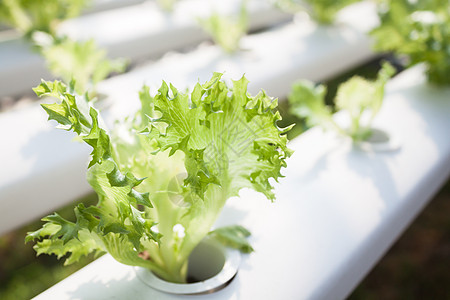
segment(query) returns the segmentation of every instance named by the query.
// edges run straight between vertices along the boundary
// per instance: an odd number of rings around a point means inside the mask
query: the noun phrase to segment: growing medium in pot
[[[208,235],[226,244],[247,252],[253,251],[246,239],[249,233],[239,225],[210,230],[228,198],[236,196],[242,188],[250,188],[265,195],[269,200],[275,200],[270,180],[279,180],[281,168],[286,166],[285,160],[292,152],[286,147],[287,139],[284,133],[290,128],[280,129],[276,124],[281,118],[276,110],[277,100],[267,96],[264,91],[253,97],[247,93],[247,81],[245,77],[233,82],[231,89],[221,79],[222,74],[215,73],[209,81],[203,84],[197,83],[191,92],[183,93],[163,82],[157,94],[151,97],[148,87],[144,86],[140,92],[141,108],[135,115],[121,120],[111,132],[105,127],[97,110],[92,107],[86,96],[75,95],[72,86],[67,87],[61,82],[42,82],[34,91],[40,96],[50,96],[59,99],[58,103],[42,105],[51,119],[57,121],[61,128],[75,132],[79,138],[92,147],[91,160],[88,167],[87,180],[98,195],[98,205],[87,207],[81,204],[75,207],[76,222],[70,222],[55,214],[45,217],[43,228],[28,234],[26,241],[38,240],[34,247],[38,254],[54,254],[61,257],[67,254],[65,264],[76,262],[80,256],[93,252],[99,253],[107,252],[118,261],[125,264],[147,268],[165,280],[178,283],[186,283],[187,260],[193,249]]]

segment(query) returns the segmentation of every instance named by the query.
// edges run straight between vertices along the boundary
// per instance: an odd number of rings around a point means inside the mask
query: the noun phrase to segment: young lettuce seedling
[[[331,128],[336,129],[339,133],[350,136],[355,142],[367,140],[371,135],[371,125],[382,104],[384,95],[384,87],[387,82],[395,72],[394,68],[388,63],[384,63],[380,71],[376,80],[372,82],[357,76],[352,77],[351,79],[339,86],[336,98],[336,106],[337,110],[347,111],[350,119],[350,126],[344,127],[336,122],[333,117],[331,108],[325,105],[324,99],[326,94],[326,87],[322,85],[314,86],[314,83],[307,81],[301,81],[294,84],[289,98],[290,110],[293,114],[305,119],[309,126],[319,125],[325,128]]]
[[[54,38],[41,32],[34,34],[34,37],[40,37],[35,39],[35,43],[40,49],[41,54],[45,59],[48,67],[53,74],[61,78],[65,82],[69,82],[76,77],[76,92],[80,94],[95,87],[96,84],[104,79],[110,74],[114,72],[120,73],[124,72],[127,64],[126,60],[122,59],[117,59],[111,60],[107,58],[105,50],[98,47],[94,40],[82,41],[75,41],[66,37],[58,38]]]
[[[449,1],[435,1],[383,0],[378,2],[378,11],[381,21],[380,25],[370,33],[376,40],[375,48],[380,51],[393,51],[398,54],[405,55],[409,58],[409,64],[412,65],[423,62],[426,64],[428,78],[430,82],[442,85],[450,84],[450,16]]]
[[[248,14],[246,6],[246,0],[243,0],[238,17],[222,15],[216,12],[207,18],[199,19],[199,23],[206,32],[211,35],[214,42],[220,46],[226,53],[232,53],[238,50],[241,38],[245,35],[248,29]]]
[[[54,254],[60,257],[70,253],[64,264],[69,264],[78,260],[80,256],[93,252],[108,252],[118,261],[124,264],[147,268],[168,281],[181,283],[186,282],[187,260],[191,252],[207,235],[244,252],[253,251],[246,238],[250,233],[239,225],[210,230],[228,198],[236,196],[242,188],[249,188],[262,193],[270,200],[275,200],[270,179],[279,180],[281,168],[286,166],[285,160],[292,152],[286,147],[287,139],[284,134],[292,127],[281,129],[275,125],[282,118],[276,110],[277,100],[267,96],[264,91],[253,97],[247,93],[248,81],[244,78],[234,82],[231,89],[221,80],[222,74],[215,73],[209,82],[197,84],[191,93],[184,93],[163,82],[157,94],[153,98],[145,85],[140,93],[141,107],[135,116],[125,119],[111,132],[105,128],[99,114],[85,98],[74,94],[73,86],[67,87],[60,82],[43,82],[34,90],[38,95],[56,97],[60,103],[42,105],[52,120],[56,120],[61,128],[74,132],[92,148],[87,178],[99,198],[98,205],[87,207],[81,204],[75,208],[76,222],[70,222],[55,214],[46,217],[44,226],[37,231],[28,233],[26,241],[39,240],[34,247],[38,254]]]

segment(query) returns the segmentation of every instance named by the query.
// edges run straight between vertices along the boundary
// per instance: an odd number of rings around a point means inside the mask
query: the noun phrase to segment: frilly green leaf
[[[291,154],[286,145],[288,139],[280,133],[287,131],[277,127],[276,122],[281,119],[279,113],[274,111],[277,106],[277,100],[270,97],[263,91],[255,97],[251,97],[247,92],[248,80],[244,77],[237,81],[233,81],[233,88],[228,88],[224,82],[220,80],[222,74],[216,72],[210,81],[202,85],[197,84],[190,95],[182,93],[171,87],[171,98],[167,84],[163,83],[156,96],[152,98],[147,95],[145,97],[153,102],[151,106],[161,114],[158,119],[149,118],[149,138],[156,140],[160,151],[170,150],[172,155],[175,151],[182,151],[185,155],[185,165],[188,175],[184,184],[202,199],[209,185],[216,184],[227,190],[228,196],[236,195],[242,187],[251,187],[272,199],[271,188],[269,178],[277,179],[280,175],[280,168],[285,165],[284,160]],[[158,129],[155,123],[166,123],[164,131]]]

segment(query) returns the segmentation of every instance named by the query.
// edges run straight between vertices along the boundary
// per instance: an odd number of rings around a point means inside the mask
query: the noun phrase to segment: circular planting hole
[[[377,129],[372,129],[372,133],[367,141],[369,143],[377,144],[384,143],[388,143],[390,139],[389,135],[384,131]]]
[[[372,133],[370,137],[366,140],[355,143],[358,148],[364,151],[371,152],[391,152],[396,151],[400,149],[400,145],[396,139],[389,135],[386,131],[376,128],[372,128]]]
[[[187,284],[182,284],[169,282],[160,278],[147,269],[139,267],[134,268],[139,279],[144,283],[154,289],[164,292],[174,294],[208,294],[219,290],[227,286],[236,275],[240,261],[240,253],[238,250],[227,248],[213,240],[205,239],[194,249],[189,258],[188,265]]]
[[[211,278],[219,273],[223,269],[225,262],[225,255],[224,250],[222,246],[216,244],[203,242],[198,245],[193,251],[190,256],[188,262],[188,270],[187,279],[188,283],[193,283],[206,280]]]

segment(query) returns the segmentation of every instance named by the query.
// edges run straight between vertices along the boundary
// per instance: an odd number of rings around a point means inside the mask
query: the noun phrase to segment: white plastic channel
[[[208,16],[211,12],[216,10],[222,13],[230,13],[238,11],[241,0],[183,0],[178,3],[175,10],[171,13],[164,12],[157,5],[155,1],[148,1],[135,5],[84,15],[61,24],[61,32],[68,35],[77,40],[95,39],[98,44],[106,49],[110,57],[123,57],[133,61],[145,57],[154,57],[162,54],[167,51],[175,50],[194,45],[208,38],[197,23],[196,18]],[[32,52],[29,45],[21,39],[13,38],[0,42],[0,96],[13,96],[28,91],[39,82],[41,78],[52,79],[42,58],[36,53]],[[292,17],[283,13],[271,6],[266,2],[254,0],[250,2],[249,10],[250,28],[254,30],[288,20]]]
[[[86,13],[95,13],[100,11],[104,11],[129,6],[145,2],[146,1],[155,1],[153,0],[94,0],[90,6],[83,12]]]
[[[231,284],[223,290],[208,296],[208,299],[222,300],[241,299],[345,299],[359,282],[428,202],[450,174],[450,140],[448,136],[450,105],[450,89],[432,87],[425,82],[422,67],[417,67],[399,75],[388,85],[385,104],[376,119],[376,125],[400,137],[402,146],[399,151],[387,153],[368,153],[355,150],[350,144],[331,134],[326,134],[319,128],[312,129],[291,142],[290,146],[296,153],[289,159],[287,169],[283,172],[286,176],[276,187],[277,202],[272,203],[257,193],[250,191],[242,191],[240,199],[232,198],[227,204],[216,226],[240,224],[252,231],[251,242],[256,251],[252,254],[243,256],[242,267]],[[113,297],[140,299],[188,299],[187,297],[165,294],[147,287],[136,276],[132,267],[122,265],[106,255],[43,293],[34,299],[109,299]],[[202,298],[190,295],[189,299]]]
[[[200,48],[191,53],[169,57],[127,74],[115,77],[100,84],[99,91],[109,96],[114,103],[104,114],[106,121],[110,124],[121,115],[128,114],[138,106],[137,93],[145,82],[155,91],[163,79],[172,83],[180,89],[193,86],[199,80],[204,81],[210,78],[213,71],[226,71],[227,78],[238,79],[245,73],[249,80],[252,93],[256,93],[262,88],[266,89],[269,95],[282,98],[289,92],[291,84],[296,79],[305,78],[320,80],[338,73],[373,56],[369,46],[369,39],[356,28],[342,24],[337,27],[319,27],[308,21],[288,25],[269,32],[246,37],[242,44],[249,50],[233,56],[224,55],[220,49],[214,46]],[[6,232],[31,220],[39,217],[91,191],[85,177],[89,150],[88,146],[71,142],[72,135],[53,128],[54,123],[46,121],[47,117],[42,109],[36,104],[22,110],[0,114],[0,137],[2,145],[0,160],[0,211],[3,215],[0,219],[0,233]]]

